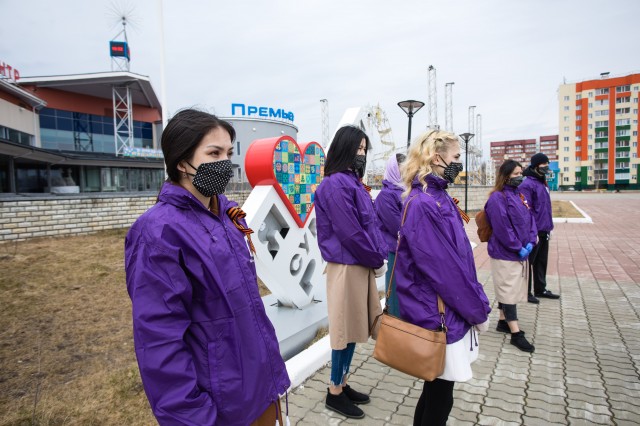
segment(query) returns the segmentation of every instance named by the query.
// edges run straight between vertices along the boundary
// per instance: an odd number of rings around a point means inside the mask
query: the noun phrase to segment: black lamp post
[[[465,144],[465,209],[464,207],[465,213],[468,213],[468,187],[469,177],[468,158],[468,154],[469,142],[475,135],[471,133],[464,133],[459,135],[460,138],[462,138]]]
[[[415,113],[425,105],[423,102],[414,100],[405,100],[407,101],[402,101],[397,104],[407,115],[409,119],[408,127],[408,131],[407,148],[409,147],[410,143],[411,136],[412,118]]]

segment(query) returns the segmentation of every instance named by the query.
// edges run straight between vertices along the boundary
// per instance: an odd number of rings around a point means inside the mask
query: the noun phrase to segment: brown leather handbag
[[[433,381],[443,373],[445,365],[446,342],[445,307],[444,303],[438,294],[438,308],[441,318],[441,325],[438,330],[429,330],[405,321],[388,313],[388,301],[393,283],[393,277],[395,270],[395,261],[386,298],[385,307],[382,314],[376,318],[372,327],[375,328],[377,321],[381,319],[379,331],[374,350],[373,357],[377,360],[397,370],[426,381]],[[402,220],[402,226],[405,220],[408,206],[414,197],[406,203]],[[402,238],[398,238],[398,249]]]

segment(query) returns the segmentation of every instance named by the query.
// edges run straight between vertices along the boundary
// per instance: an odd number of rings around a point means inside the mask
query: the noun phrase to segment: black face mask
[[[187,173],[186,174],[193,177],[192,183],[199,192],[206,197],[210,197],[216,194],[222,194],[233,174],[232,169],[232,162],[229,160],[222,160],[214,162],[203,163],[196,169],[194,166],[187,162],[196,172],[195,174]]]
[[[356,155],[353,160],[351,167],[360,177],[364,176],[364,171],[366,163],[366,156],[364,155]]]
[[[543,176],[549,173],[549,167],[547,166],[543,167],[538,167],[537,169],[539,174]]]
[[[447,166],[437,165],[444,168],[444,178],[451,183],[453,183],[458,175],[463,169],[463,164],[458,162],[452,162],[448,164],[441,157],[442,161]]]
[[[507,180],[507,185],[515,187],[517,187],[523,182],[524,178],[523,176],[516,176],[518,177],[514,177]]]

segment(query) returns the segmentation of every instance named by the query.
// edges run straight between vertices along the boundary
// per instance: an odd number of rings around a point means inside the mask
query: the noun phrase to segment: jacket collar
[[[392,191],[403,192],[404,190],[403,188],[387,180],[383,180],[382,183],[384,188],[385,188]]]

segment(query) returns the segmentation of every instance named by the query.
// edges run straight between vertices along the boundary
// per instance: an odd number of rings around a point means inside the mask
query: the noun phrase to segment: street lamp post
[[[474,137],[474,133],[464,133],[459,135],[460,139],[461,137],[465,143],[465,201],[465,213],[468,213],[468,190],[469,174],[468,159],[468,155],[469,141]]]
[[[422,103],[424,102],[413,100],[405,100],[407,101],[402,101],[397,104],[407,115],[409,119],[408,127],[408,131],[407,148],[409,148],[411,136],[412,120],[413,115],[426,104]]]

